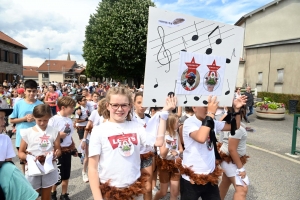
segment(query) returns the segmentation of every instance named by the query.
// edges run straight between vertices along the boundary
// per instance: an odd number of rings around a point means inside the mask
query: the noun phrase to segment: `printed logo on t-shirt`
[[[206,141],[206,144],[209,151],[211,151],[213,148],[213,144],[211,140],[210,141],[210,137],[208,137]]]
[[[108,137],[108,139],[113,149],[113,150],[117,148],[118,148],[119,153],[123,156],[127,157],[132,155],[134,151],[134,146],[132,145],[136,145],[138,144],[137,135],[136,133],[132,133],[124,134],[124,133],[121,135],[117,135]]]
[[[65,128],[63,132],[67,134],[68,135],[70,135],[71,131],[70,124],[66,123],[65,126]]]
[[[39,149],[42,151],[48,151],[50,149],[51,145],[51,143],[49,141],[50,136],[49,136],[45,134],[41,137],[40,136],[40,140]]]
[[[90,114],[89,110],[86,110],[86,115],[89,116],[90,116]]]
[[[93,104],[95,105],[93,106],[96,111],[97,108],[97,104]]]
[[[174,139],[174,141],[172,141],[170,145],[171,147],[171,149],[176,150],[177,148],[177,142],[176,144],[177,139]]]

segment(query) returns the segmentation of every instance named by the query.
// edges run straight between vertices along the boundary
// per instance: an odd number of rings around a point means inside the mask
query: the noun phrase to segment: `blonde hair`
[[[110,103],[110,100],[112,95],[123,95],[127,97],[130,105],[131,107],[126,118],[127,121],[131,121],[133,110],[132,108],[133,102],[131,93],[129,89],[122,87],[112,87],[114,88],[110,88],[106,95],[105,99],[106,101],[106,106]],[[106,107],[105,109],[102,113],[103,117],[106,119],[110,119],[110,112]]]
[[[98,109],[97,109],[99,116],[102,116],[104,111],[106,110],[106,99],[104,98],[102,99],[98,102]]]
[[[40,104],[36,106],[35,106],[33,110],[33,114],[34,118],[41,118],[45,116],[48,116],[49,118],[52,117],[52,112],[50,106],[47,104]]]
[[[174,127],[177,120],[179,120],[179,118],[176,114],[170,113],[167,120],[166,125],[166,130],[169,134],[169,135],[173,137],[174,136],[175,136],[177,132],[176,131],[175,129],[174,131]]]

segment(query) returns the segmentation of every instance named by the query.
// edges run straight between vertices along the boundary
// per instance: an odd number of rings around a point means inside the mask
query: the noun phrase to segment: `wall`
[[[244,85],[244,77],[245,69],[245,65],[244,63],[240,63],[239,65],[237,78],[236,87],[243,87]]]
[[[271,6],[267,8],[263,11],[256,13],[251,17],[247,18],[246,23],[244,46],[256,44],[266,43],[274,41],[284,40],[296,38],[300,38],[300,28],[299,24],[300,20],[300,16],[299,12],[300,8],[300,0],[284,0],[279,2],[279,4]]]
[[[19,57],[20,61],[20,64],[14,64],[6,62],[4,62],[0,61],[0,72],[10,74],[16,74],[23,75],[23,53],[22,49],[13,45],[7,44],[9,43],[5,43],[1,41],[0,42],[0,49],[3,49],[12,52],[17,53],[21,56]]]
[[[49,77],[51,82],[54,81],[59,82],[63,82],[63,74],[61,73],[50,73],[50,77]]]

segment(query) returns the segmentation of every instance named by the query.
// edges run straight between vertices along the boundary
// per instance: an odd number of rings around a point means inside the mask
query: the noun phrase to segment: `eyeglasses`
[[[109,103],[109,105],[110,105],[112,109],[116,110],[120,108],[118,107],[121,107],[121,109],[126,109],[130,107],[130,104],[115,104]]]

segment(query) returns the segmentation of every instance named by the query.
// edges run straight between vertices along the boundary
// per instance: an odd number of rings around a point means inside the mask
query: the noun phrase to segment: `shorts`
[[[57,159],[58,173],[58,180],[56,184],[54,185],[60,185],[63,179],[64,180],[68,180],[70,178],[71,170],[71,163],[72,157],[71,153],[62,153],[62,155]]]
[[[23,165],[26,163],[20,159],[20,164]],[[16,147],[16,148],[19,153],[19,147]]]
[[[82,140],[84,136],[85,128],[81,127],[79,127],[78,129],[77,127],[77,132],[80,140]]]
[[[57,183],[58,179],[58,172],[56,169],[48,174],[37,176],[30,176],[26,175],[26,179],[29,181],[35,191],[36,190],[42,188],[48,188],[52,186],[56,183]]]
[[[86,145],[89,145],[89,139],[86,139]]]
[[[180,175],[179,171],[175,173],[173,172],[168,172],[170,171],[160,169],[160,167],[158,167],[158,171],[159,179],[160,183],[169,183],[171,181],[180,181],[180,179],[181,175]]]
[[[153,161],[152,157],[149,158],[144,160],[145,159],[141,159],[141,169],[144,168],[151,166]]]
[[[221,166],[221,167],[224,171],[224,173],[225,173],[227,177],[235,177],[237,168],[236,164],[231,163],[233,162],[227,163],[226,161],[222,161]]]

